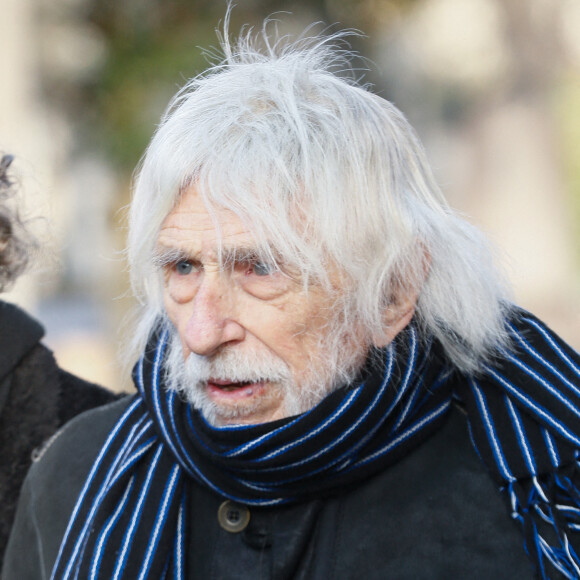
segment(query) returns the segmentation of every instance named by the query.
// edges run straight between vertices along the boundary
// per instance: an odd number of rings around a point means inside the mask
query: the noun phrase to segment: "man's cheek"
[[[177,304],[169,297],[167,293],[164,293],[164,307],[165,313],[170,321],[178,332],[179,332],[181,337],[186,324],[186,319],[185,314],[183,311],[183,307],[181,307]]]

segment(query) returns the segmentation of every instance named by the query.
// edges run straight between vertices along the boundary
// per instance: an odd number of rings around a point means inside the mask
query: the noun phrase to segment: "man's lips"
[[[225,379],[221,379],[209,378],[207,385],[208,393],[212,398],[219,399],[234,399],[247,398],[256,395],[262,394],[266,387],[266,382],[238,382]]]
[[[250,381],[243,381],[243,382],[227,380],[228,379],[220,379],[210,378],[208,381],[208,385],[211,385],[220,389],[228,391],[244,387],[253,383]]]

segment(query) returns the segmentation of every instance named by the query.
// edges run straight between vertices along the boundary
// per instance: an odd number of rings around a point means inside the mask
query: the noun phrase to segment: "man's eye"
[[[263,262],[257,262],[252,265],[252,271],[255,275],[260,276],[266,276],[271,275],[274,271],[273,265]]]
[[[193,270],[193,266],[190,262],[185,260],[181,260],[175,264],[175,269],[176,273],[182,276],[185,276],[190,274]]]

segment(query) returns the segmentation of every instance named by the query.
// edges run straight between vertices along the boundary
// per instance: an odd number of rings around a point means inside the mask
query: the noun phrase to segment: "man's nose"
[[[186,326],[184,340],[190,351],[202,356],[208,356],[214,353],[218,348],[227,343],[243,341],[245,334],[245,329],[235,318],[234,301],[232,293],[233,289],[229,286],[230,282],[218,271],[205,274],[192,302],[193,309]]]

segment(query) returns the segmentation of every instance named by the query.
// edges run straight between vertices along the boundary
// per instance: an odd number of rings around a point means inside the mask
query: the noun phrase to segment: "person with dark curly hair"
[[[104,388],[87,382],[59,368],[51,351],[40,342],[45,333],[42,325],[17,306],[0,300],[0,567],[13,519],[21,485],[27,471],[33,461],[34,451],[46,441],[68,420],[84,411],[114,400],[116,396]],[[10,207],[9,200],[13,193],[13,184],[8,175],[8,169],[14,157],[5,154],[0,160],[0,292],[5,291],[24,270],[36,243],[25,227],[16,210]]]
[[[0,162],[0,291],[3,291],[8,284],[13,281],[24,268],[28,259],[27,246],[22,236],[24,230],[20,228],[21,224],[17,214],[9,209],[6,204],[6,200],[9,196],[10,188],[10,182],[7,175],[7,170],[14,158],[10,155],[4,155]],[[16,232],[17,229],[21,229],[21,232]]]

